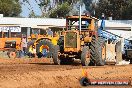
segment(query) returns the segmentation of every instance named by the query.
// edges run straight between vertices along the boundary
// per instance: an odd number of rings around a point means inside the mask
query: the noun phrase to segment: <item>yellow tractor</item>
[[[29,36],[28,39],[27,53],[29,53],[30,49],[34,48],[32,46],[33,44],[36,48],[36,53],[38,57],[38,58],[45,57],[51,57],[54,45],[57,45],[58,36],[54,34],[53,36],[49,35],[45,35],[44,33],[44,35],[36,34],[31,34],[30,38]]]
[[[99,37],[98,36],[97,29],[98,31],[98,19],[95,18],[90,16],[82,15],[81,18],[81,22],[79,26],[79,16],[68,16],[66,19],[66,31],[62,33],[62,34],[59,38],[58,43],[59,44],[54,47],[53,56],[54,65],[55,64],[61,64],[67,62],[71,62],[75,59],[80,59],[83,66],[92,65],[104,65],[105,53],[105,41],[104,41]],[[81,25],[81,29],[80,28]]]

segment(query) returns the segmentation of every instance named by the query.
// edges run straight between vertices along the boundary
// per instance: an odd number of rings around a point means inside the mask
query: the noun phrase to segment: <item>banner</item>
[[[21,32],[21,28],[18,26],[2,26],[4,27],[0,27],[0,32],[3,31],[4,32],[8,32],[8,30],[11,30],[11,32]]]

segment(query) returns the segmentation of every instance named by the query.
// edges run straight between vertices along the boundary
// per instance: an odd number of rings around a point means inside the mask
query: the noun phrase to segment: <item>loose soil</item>
[[[103,66],[96,66],[82,67],[80,63],[80,61],[76,61],[72,64],[66,65],[54,65],[52,59],[47,59],[43,58],[39,59],[35,58],[28,58],[6,59],[0,58],[0,88],[82,88],[82,87],[79,82],[79,81],[82,76],[82,69],[85,69],[89,78],[92,79],[130,79],[128,80],[132,81],[132,65],[113,66],[107,66],[109,65]],[[88,86],[88,88],[107,88],[105,87],[111,88],[115,87],[115,86]],[[117,86],[116,87],[117,88],[132,88],[132,86]]]

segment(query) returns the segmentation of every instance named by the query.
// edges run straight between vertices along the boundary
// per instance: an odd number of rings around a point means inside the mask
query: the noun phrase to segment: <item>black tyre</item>
[[[59,55],[60,49],[58,45],[56,45],[54,46],[53,55],[53,60],[54,64],[59,65],[61,64],[60,56]]]
[[[8,57],[14,59],[17,57],[18,57],[18,53],[16,49],[10,49],[7,53]]]
[[[96,42],[96,41],[95,37],[93,37],[91,42],[90,49],[90,59],[91,57],[90,61],[90,65],[93,66],[95,65],[95,59],[96,55],[95,50],[96,46],[95,48]]]
[[[81,57],[81,62],[83,66],[88,66],[90,62],[90,50],[88,46],[84,46],[82,50]]]
[[[91,84],[89,79],[85,77],[82,77],[80,80],[81,87],[82,86],[87,86]]]
[[[36,44],[36,50],[38,58],[41,58],[42,56],[45,57],[51,57],[53,52],[53,45],[51,41],[47,39],[43,39],[45,40],[41,40],[38,44],[37,46]],[[44,51],[43,52],[43,50],[44,50]]]
[[[104,64],[105,60],[104,62],[105,58],[104,56],[106,55],[102,54],[103,53],[102,50],[103,48],[102,47],[106,46],[103,44],[105,44],[99,37],[97,41],[97,39],[94,38],[96,37],[93,37],[90,48],[91,50],[90,54],[91,52],[91,61],[94,62],[95,65],[99,66],[103,66],[105,63]],[[102,55],[103,55],[103,56],[102,57]]]
[[[28,55],[30,52],[29,53],[30,47],[31,49],[34,44],[36,42],[33,40],[32,40],[28,42],[26,52]]]

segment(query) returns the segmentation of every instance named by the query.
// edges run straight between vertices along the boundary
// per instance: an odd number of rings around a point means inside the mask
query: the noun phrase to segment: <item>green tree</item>
[[[80,0],[53,0],[53,3],[51,3],[51,0],[35,0],[35,1],[38,5],[40,9],[42,14],[41,15],[40,17],[63,17],[64,16],[65,17],[68,13],[69,15],[69,11],[71,11],[71,13],[77,13],[77,11],[74,11],[76,10],[72,7]],[[30,0],[23,0],[22,4],[23,2],[23,4],[26,3],[30,6],[31,9],[32,7],[29,1]]]
[[[21,6],[19,2],[19,0],[0,0],[0,14],[3,14],[5,16],[11,16],[9,17],[19,16],[19,15],[21,12]]]
[[[127,5],[124,9],[123,7],[122,18],[122,19],[131,20],[132,20],[132,1],[130,0],[127,1]]]
[[[126,8],[128,4],[127,1],[128,0],[99,0],[99,1],[96,8],[96,16],[100,17],[102,13],[104,13],[106,17],[107,18],[111,16],[112,16],[113,19],[123,19],[122,16],[123,18],[123,13],[125,9],[123,8]]]
[[[66,3],[63,3],[57,6],[58,7],[52,10],[51,11],[49,16],[52,18],[62,17],[66,17],[66,15],[68,15],[71,9],[71,7],[69,3],[68,2],[64,2]]]
[[[86,10],[92,15],[94,14],[94,3],[92,1],[94,0],[82,0],[82,1],[85,5]]]
[[[33,10],[32,10],[29,15],[29,18],[35,18],[36,16]]]
[[[78,3],[76,2],[80,0],[54,0],[54,4],[56,5],[52,6],[50,0],[42,0],[39,5],[41,9],[43,8],[46,10],[41,10],[44,16],[49,17],[64,17],[62,16],[66,17],[64,16],[69,13],[70,9],[72,9],[75,3]]]
[[[40,3],[35,0],[37,4],[38,2],[39,4],[38,3],[40,10],[41,8],[42,16],[46,16],[48,14],[46,14],[50,9],[50,0],[39,0],[40,2]]]
[[[59,0],[60,1],[57,3],[62,3],[60,4],[67,2],[70,4],[74,4],[78,2],[80,0]]]

